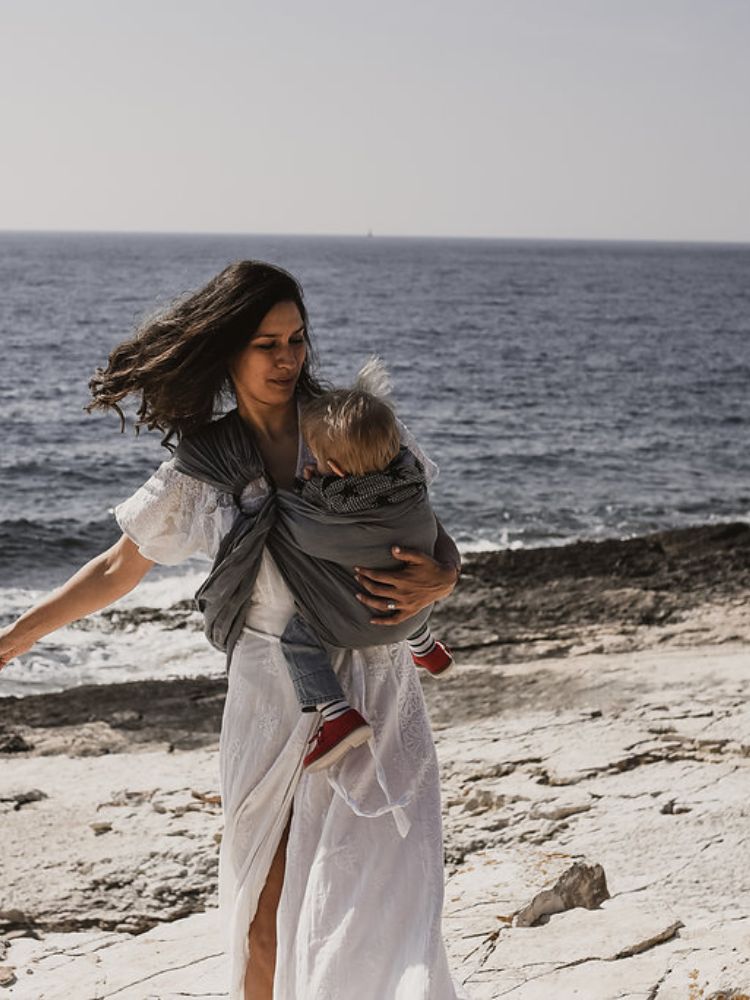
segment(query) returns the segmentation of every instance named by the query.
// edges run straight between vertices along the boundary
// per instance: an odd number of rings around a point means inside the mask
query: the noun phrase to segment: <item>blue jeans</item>
[[[315,705],[346,698],[333,669],[327,652],[313,630],[298,614],[293,614],[281,636],[281,645],[300,706],[303,712],[315,711]]]

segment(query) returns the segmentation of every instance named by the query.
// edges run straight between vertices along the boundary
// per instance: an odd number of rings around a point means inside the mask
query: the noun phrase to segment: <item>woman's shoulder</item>
[[[252,436],[244,425],[236,407],[218,419],[207,424],[184,436],[178,445],[172,457],[173,467],[179,472],[214,487],[218,492],[238,495],[245,484],[263,474],[263,464]]]
[[[172,459],[163,461],[150,477],[130,496],[113,509],[114,516],[122,531],[136,543],[143,554],[157,562],[170,564],[180,562],[189,555],[198,553],[211,557],[216,547],[217,540],[232,520],[234,505],[234,498],[178,470]]]
[[[185,518],[211,512],[217,509],[234,506],[234,500],[231,494],[222,491],[212,484],[202,481],[180,470],[173,456],[161,462],[152,474],[129,498],[119,505],[119,508],[147,509],[162,516],[170,515]]]
[[[173,454],[158,466],[149,479],[143,484],[142,489],[173,495],[175,499],[199,503],[205,506],[218,505],[230,505],[234,503],[232,495],[212,484],[194,477],[180,468]]]

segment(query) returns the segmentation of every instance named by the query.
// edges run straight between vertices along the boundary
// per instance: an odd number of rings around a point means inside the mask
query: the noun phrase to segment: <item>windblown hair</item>
[[[138,434],[141,426],[165,432],[161,443],[171,451],[170,439],[203,426],[221,411],[224,401],[236,398],[229,370],[230,359],[246,345],[271,307],[288,300],[296,304],[304,323],[307,355],[295,390],[300,398],[313,397],[323,391],[312,371],[316,362],[309,336],[309,322],[300,283],[289,273],[276,265],[246,259],[229,265],[199,290],[146,320],[130,339],[123,341],[110,353],[107,368],[97,368],[89,383],[92,399],[84,410],[113,409],[120,415],[121,433],[125,428],[125,417],[119,403],[130,394],[141,396],[134,430]]]
[[[360,371],[352,388],[333,389],[305,401],[301,407],[301,423],[303,436],[318,460],[323,464],[333,460],[347,473],[357,475],[384,470],[398,454],[401,446],[400,433],[393,408],[387,397],[390,387],[390,380],[382,362],[376,358],[370,358]]]

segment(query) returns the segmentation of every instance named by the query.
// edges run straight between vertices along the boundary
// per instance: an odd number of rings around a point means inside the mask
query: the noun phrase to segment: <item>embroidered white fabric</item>
[[[220,855],[219,895],[230,960],[230,1000],[242,1000],[244,975],[248,957],[248,931],[278,843],[292,812],[283,889],[279,907],[274,1000],[349,1000],[354,982],[359,1000],[453,1000],[466,994],[458,992],[449,972],[441,931],[443,895],[443,856],[439,779],[436,756],[419,681],[405,642],[339,653],[333,664],[351,701],[373,725],[374,741],[351,751],[327,772],[303,773],[302,760],[319,719],[315,713],[300,713],[278,639],[293,609],[292,597],[271,557],[265,552],[251,607],[232,659],[220,739],[220,782],[225,823]],[[167,460],[135,494],[115,508],[116,520],[147,558],[173,565],[198,552],[212,559],[235,514],[233,499],[180,473]],[[424,462],[428,483],[438,472],[402,423],[402,440]],[[247,510],[262,500],[267,487],[261,479],[245,488],[240,502]],[[297,474],[311,457],[300,438]]]

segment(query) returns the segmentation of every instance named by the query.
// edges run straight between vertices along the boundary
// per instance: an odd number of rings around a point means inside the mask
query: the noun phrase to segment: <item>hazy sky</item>
[[[280,0],[0,0],[0,90],[2,105],[0,229],[79,229],[250,232],[408,234],[487,236],[750,240],[750,0]]]

